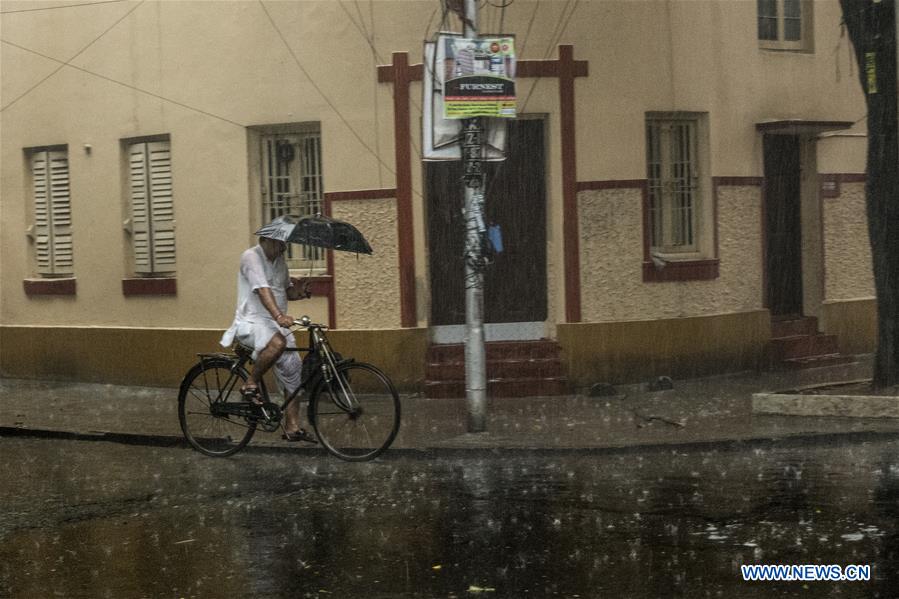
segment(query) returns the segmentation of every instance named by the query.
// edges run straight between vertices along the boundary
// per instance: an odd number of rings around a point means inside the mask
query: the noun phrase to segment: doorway
[[[763,139],[765,185],[765,228],[766,244],[767,304],[772,317],[783,318],[802,315],[803,309],[801,211],[801,179],[800,138],[795,135],[780,135],[766,134]]]
[[[495,262],[486,269],[484,284],[484,322],[488,324],[516,323],[516,326],[493,327],[493,339],[504,334],[495,331],[529,328],[540,333],[547,315],[545,162],[543,119],[517,119],[507,122],[507,156],[505,161],[485,163],[487,186],[485,209],[488,224],[498,225],[502,231],[503,252],[496,255]],[[431,326],[463,325],[465,321],[463,242],[464,238],[462,166],[460,161],[426,162],[424,171],[427,205],[428,245],[430,260]]]

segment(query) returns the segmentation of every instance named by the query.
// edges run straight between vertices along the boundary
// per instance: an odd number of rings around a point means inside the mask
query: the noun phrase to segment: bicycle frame
[[[322,375],[326,383],[330,385],[330,381],[336,373],[337,361],[321,325],[312,324],[307,327],[309,334],[309,344],[305,347],[288,347],[283,351],[290,352],[309,353],[317,350],[324,359],[322,363],[323,369]],[[235,354],[226,354],[232,359],[236,356],[235,368],[242,368],[252,360],[249,352],[239,352]],[[286,399],[279,406],[282,413],[290,403],[296,399],[305,387],[301,385]],[[306,382],[314,380],[315,374],[311,372]],[[267,389],[263,391],[265,398],[271,401]],[[264,387],[264,382],[260,380],[260,387]],[[308,392],[312,392],[314,388],[308,388]]]

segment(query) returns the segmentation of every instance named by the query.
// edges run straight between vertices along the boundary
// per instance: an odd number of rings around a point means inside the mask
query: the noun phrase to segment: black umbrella
[[[284,215],[278,217],[258,230],[255,235],[292,243],[302,244],[336,250],[368,254],[372,254],[372,248],[359,230],[349,223],[321,215],[300,217],[289,215]]]

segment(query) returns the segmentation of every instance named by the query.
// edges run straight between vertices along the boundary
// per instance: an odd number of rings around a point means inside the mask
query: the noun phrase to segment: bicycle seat
[[[251,357],[255,349],[239,342],[235,342],[233,349],[236,354],[241,357]]]

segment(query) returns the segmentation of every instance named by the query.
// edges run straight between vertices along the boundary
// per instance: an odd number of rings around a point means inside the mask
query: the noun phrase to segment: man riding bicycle
[[[301,384],[301,361],[297,352],[284,349],[297,347],[290,328],[295,319],[287,314],[288,301],[311,298],[310,284],[307,279],[290,277],[284,256],[287,246],[286,242],[260,235],[259,244],[244,251],[240,259],[237,306],[233,323],[220,340],[222,347],[230,347],[236,338],[241,344],[253,348],[254,367],[241,391],[244,398],[258,405],[262,405],[259,383],[272,366],[285,397],[289,397]],[[299,401],[292,401],[285,410],[285,440],[315,442],[315,438],[300,427]]]

